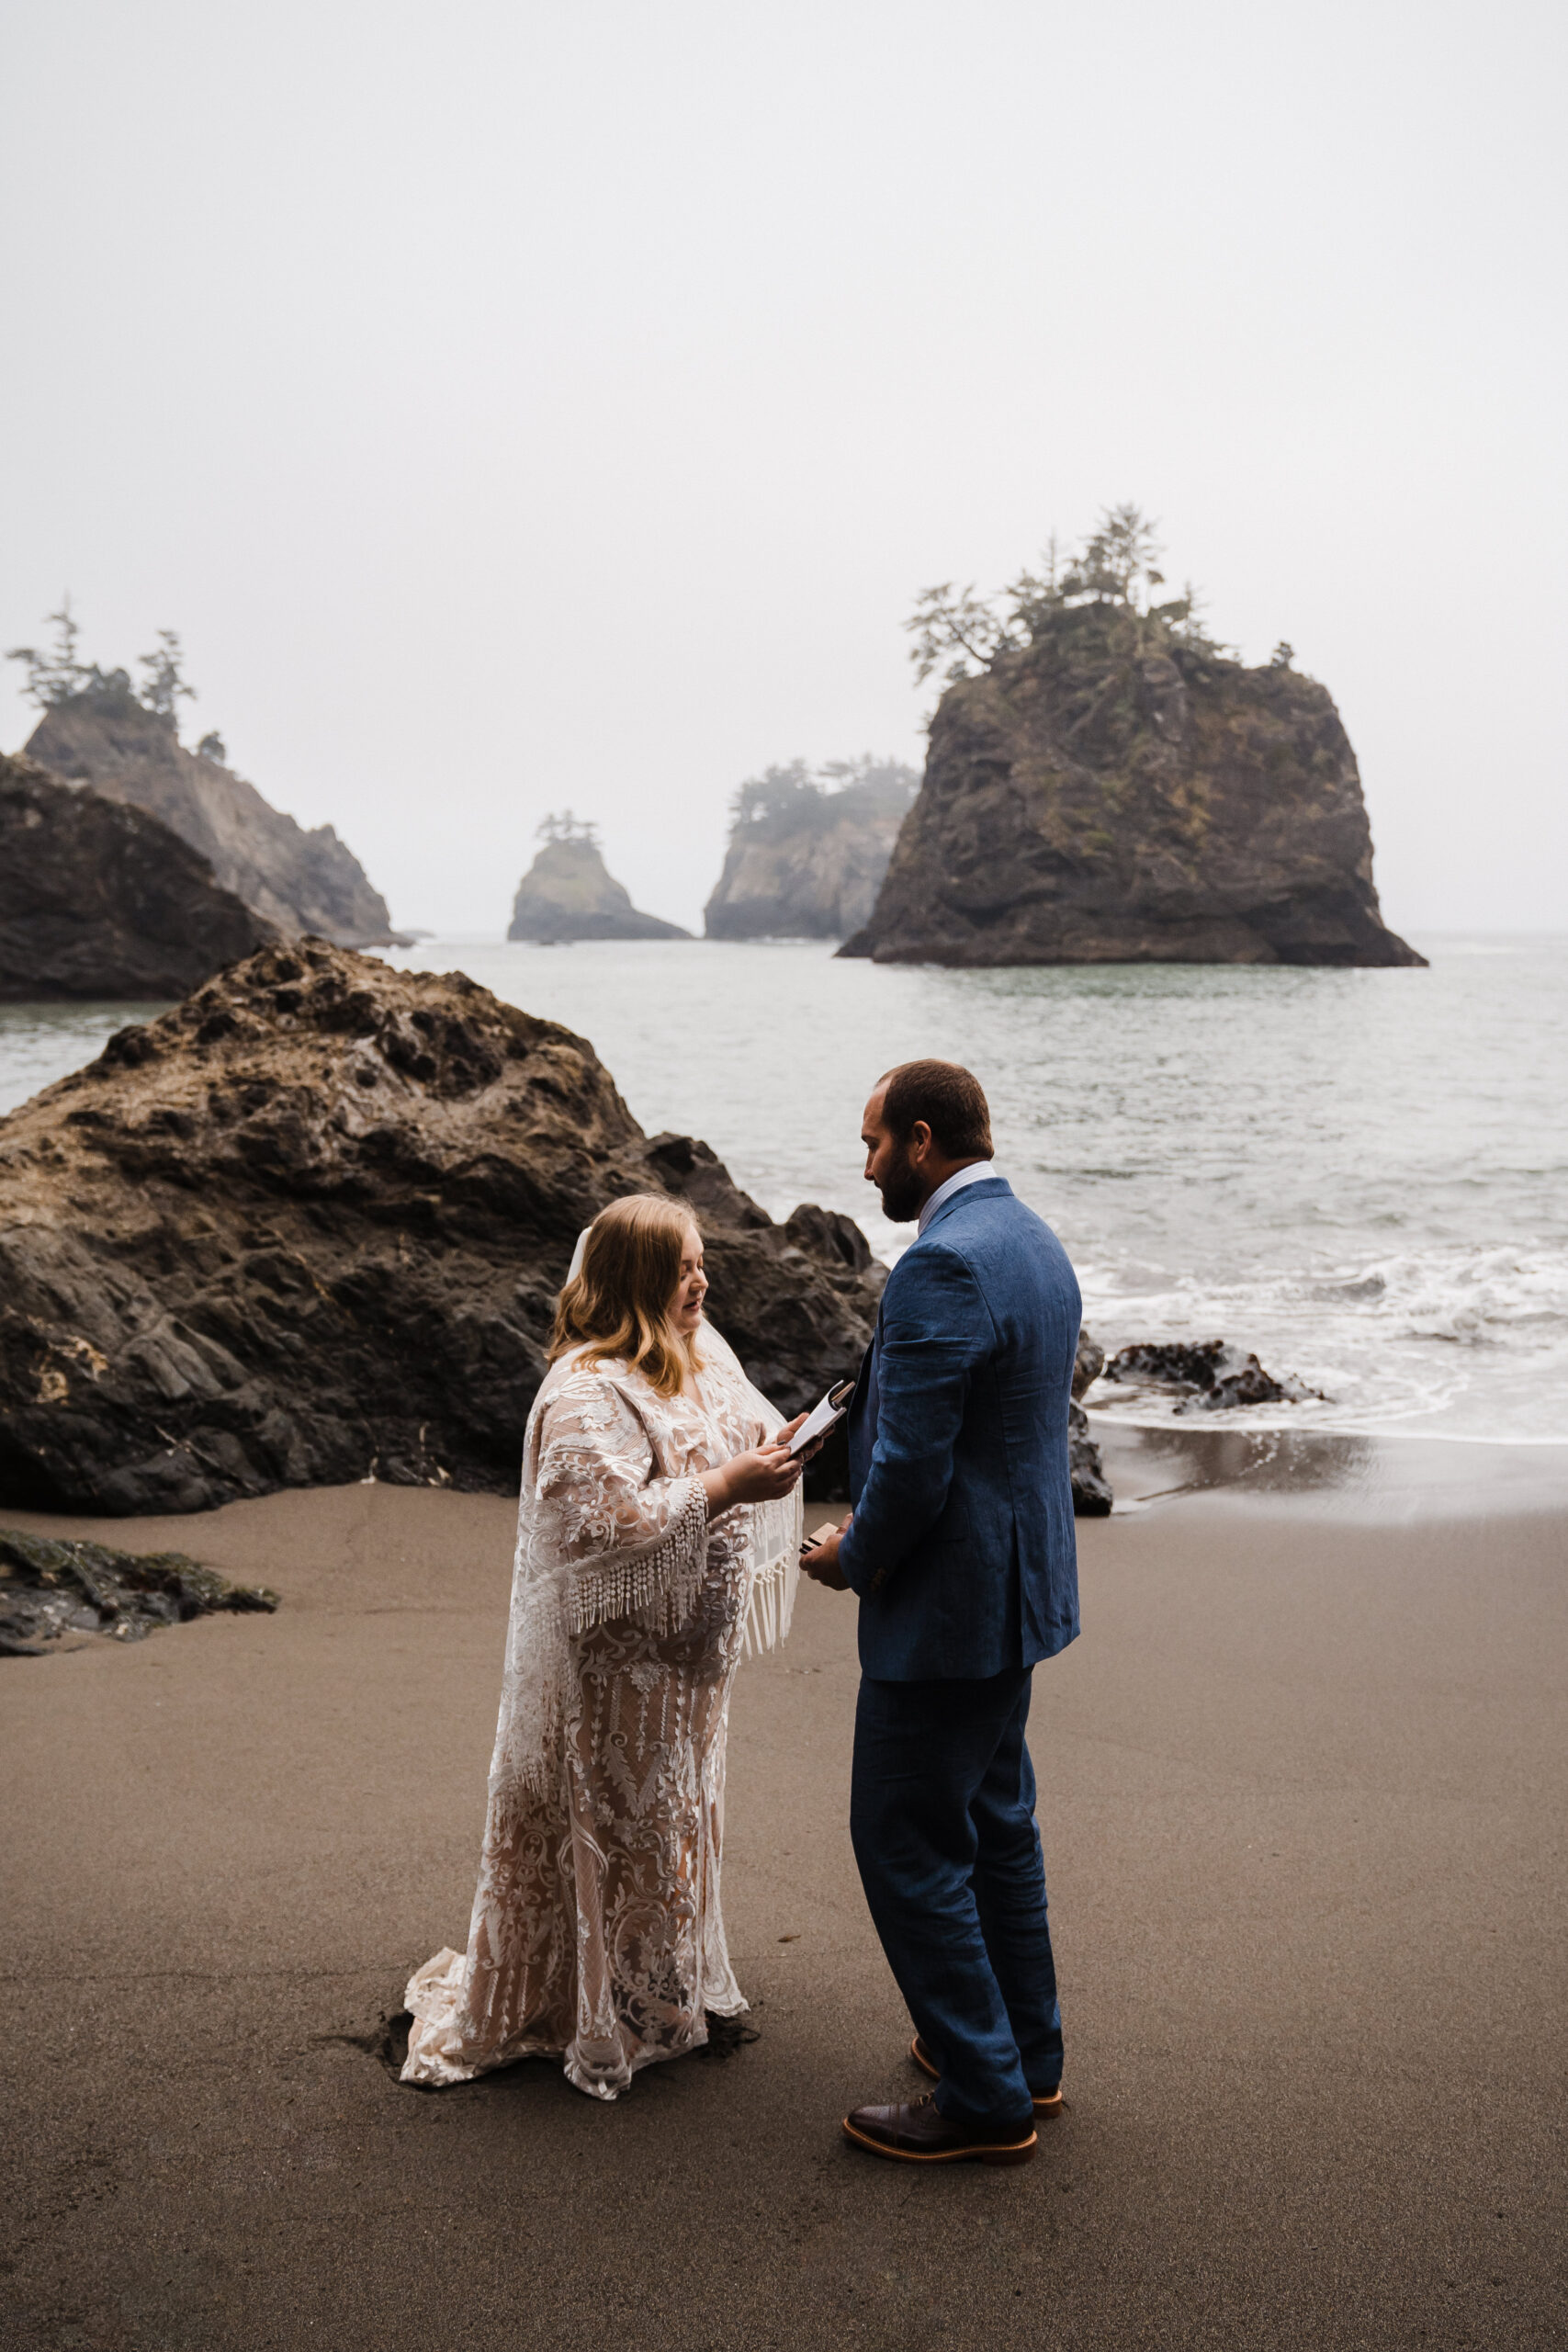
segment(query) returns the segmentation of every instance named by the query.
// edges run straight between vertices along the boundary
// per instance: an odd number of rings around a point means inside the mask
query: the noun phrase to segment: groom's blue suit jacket
[[[848,1582],[860,1597],[859,1644],[863,1671],[879,1680],[987,1678],[1056,1653],[1078,1633],[1076,1550],[1068,1451],[1068,1406],[1082,1302],[1071,1264],[1055,1235],[1000,1177],[976,1181],[950,1196],[891,1272],[849,1414],[852,1522],[838,1555]]]

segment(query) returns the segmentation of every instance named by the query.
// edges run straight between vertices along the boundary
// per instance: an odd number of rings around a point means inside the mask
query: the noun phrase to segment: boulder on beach
[[[1265,1371],[1256,1354],[1220,1340],[1204,1342],[1145,1342],[1124,1346],[1104,1363],[1101,1376],[1111,1382],[1148,1385],[1177,1392],[1182,1398],[1176,1410],[1216,1410],[1261,1403],[1322,1401],[1322,1394],[1292,1375],[1273,1376]]]
[[[211,753],[183,748],[174,716],[149,708],[131,689],[123,673],[110,673],[47,707],[27,747],[28,755],[60,777],[148,811],[207,858],[218,882],[285,936],[315,933],[351,946],[397,944],[385,901],[330,824],[308,830],[269,804],[257,789]]]
[[[215,881],[208,861],[156,818],[91,790],[73,789],[26,758],[0,757],[0,998],[13,1001],[180,998],[223,966],[251,954],[274,935],[272,926]]]
[[[934,715],[921,793],[904,822],[873,914],[840,953],[884,961],[987,967],[1135,961],[1412,967],[1425,960],[1383,924],[1372,876],[1372,844],[1355,756],[1328,689],[1296,671],[1284,646],[1269,665],[1251,669],[1228,657],[1183,619],[1187,603],[1145,611],[1129,601],[1128,584],[1103,571],[1037,590],[979,670],[948,685]]]
[[[707,1147],[686,1136],[646,1136],[586,1041],[499,1001],[463,974],[403,974],[374,959],[310,940],[269,946],[225,971],[157,1022],[118,1032],[97,1059],[0,1122],[0,1499],[16,1506],[116,1514],[196,1510],[280,1487],[367,1479],[514,1492],[526,1415],[542,1375],[556,1300],[578,1232],[611,1197],[649,1189],[690,1201],[704,1226],[713,1316],[755,1382],[787,1413],[813,1404],[830,1382],[854,1374],[870,1336],[883,1275],[849,1218],[807,1207],[781,1227],[739,1189]]]
[[[183,1554],[132,1555],[89,1541],[60,1540],[0,1530],[0,1656],[39,1656],[85,1637],[102,1635],[122,1642],[139,1640],[158,1628],[217,1611],[276,1611],[279,1597],[268,1588],[240,1586]]]
[[[739,787],[732,806],[732,825],[723,872],[704,912],[706,937],[728,940],[781,936],[843,940],[869,920],[904,818],[919,785],[915,771],[894,761],[866,758],[811,773],[801,761],[771,769]]]
[[[1080,1401],[1087,1389],[1100,1374],[1105,1363],[1104,1352],[1086,1330],[1080,1330],[1076,1354],[1069,1414],[1069,1456],[1075,1516],[1109,1516],[1113,1505],[1113,1495],[1099,1451],[1090,1435],[1088,1417]]]
[[[626,888],[607,873],[594,828],[568,814],[546,820],[540,829],[541,847],[519,886],[507,934],[510,940],[549,944],[585,940],[690,939],[691,933],[677,925],[637,910]]]

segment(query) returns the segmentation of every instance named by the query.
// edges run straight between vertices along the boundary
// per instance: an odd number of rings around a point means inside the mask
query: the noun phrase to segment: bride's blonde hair
[[[661,1195],[635,1194],[615,1201],[601,1212],[588,1230],[581,1269],[560,1293],[549,1351],[551,1362],[576,1347],[583,1349],[583,1362],[623,1357],[644,1374],[660,1396],[678,1394],[686,1373],[703,1368],[694,1342],[675,1325],[671,1314],[686,1236],[697,1224],[689,1209]]]

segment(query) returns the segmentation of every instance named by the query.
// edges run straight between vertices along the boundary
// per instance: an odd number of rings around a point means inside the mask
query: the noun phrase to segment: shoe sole
[[[1048,2098],[1034,2098],[1032,2102],[1036,2121],[1054,2120],[1062,2116],[1065,2102],[1060,2090]],[[941,2081],[940,2072],[922,2051],[917,2035],[911,2042],[908,2054],[915,2064],[931,2079]]]
[[[1036,2151],[1039,2137],[1033,2130],[1026,2142],[984,2145],[966,2145],[941,2151],[923,2152],[900,2148],[858,2131],[846,2115],[842,2121],[842,2131],[848,2139],[876,2155],[895,2161],[928,2165],[973,2160],[997,2165],[1015,2165],[1031,2161]]]

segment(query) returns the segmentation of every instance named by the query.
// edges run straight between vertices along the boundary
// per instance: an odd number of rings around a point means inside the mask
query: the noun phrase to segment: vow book
[[[853,1391],[854,1383],[846,1381],[830,1387],[789,1442],[791,1454],[799,1453],[843,1418]]]

